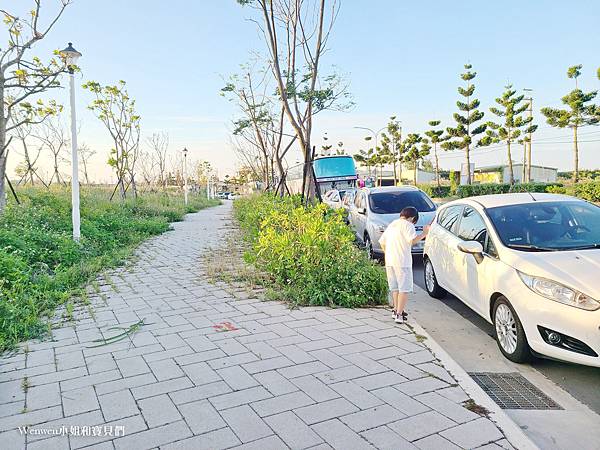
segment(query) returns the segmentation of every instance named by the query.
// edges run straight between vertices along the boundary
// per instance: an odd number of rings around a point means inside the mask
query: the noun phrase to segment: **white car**
[[[430,223],[434,218],[436,206],[430,198],[421,190],[413,186],[404,185],[395,187],[391,186],[386,187],[364,188],[357,190],[354,199],[354,206],[348,211],[349,223],[355,234],[357,241],[365,247],[372,258],[383,258],[383,251],[379,243],[380,237],[390,223],[399,218],[399,215],[403,208],[410,206],[415,207],[419,213],[419,219],[415,227],[417,232],[421,232],[424,226]],[[412,247],[412,253],[423,253],[423,241]]]
[[[497,343],[504,356],[515,362],[526,362],[531,354],[600,368],[600,207],[579,199],[563,195],[532,193],[517,193],[474,197],[447,203],[439,209],[426,241],[424,252],[425,285],[430,296],[441,299],[448,290],[494,326]]]
[[[230,200],[235,200],[236,196],[234,193],[230,193],[227,195],[227,199]]]
[[[341,207],[345,191],[338,191],[337,189],[333,189],[328,191],[324,194],[322,198],[323,202],[333,209],[337,209]]]

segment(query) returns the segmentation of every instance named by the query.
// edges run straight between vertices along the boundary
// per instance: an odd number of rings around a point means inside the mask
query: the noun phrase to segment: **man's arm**
[[[416,236],[412,239],[412,245],[414,245],[425,238],[427,235],[429,231],[430,227],[430,225],[425,225],[422,233]]]

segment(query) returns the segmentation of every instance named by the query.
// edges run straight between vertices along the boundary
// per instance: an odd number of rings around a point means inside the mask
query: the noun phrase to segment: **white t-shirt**
[[[412,267],[412,255],[411,251],[412,245],[412,241],[417,235],[414,224],[403,218],[399,218],[390,224],[379,239],[379,243],[385,247],[385,265],[395,267]]]

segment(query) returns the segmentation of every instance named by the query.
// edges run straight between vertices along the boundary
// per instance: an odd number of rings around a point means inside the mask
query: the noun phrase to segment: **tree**
[[[37,126],[37,130],[34,133],[34,137],[40,141],[42,149],[47,149],[51,154],[53,171],[48,184],[55,182],[66,186],[66,182],[61,174],[59,169],[61,165],[70,162],[68,151],[70,140],[69,134],[61,121],[60,117],[56,116],[46,120],[41,124]]]
[[[438,187],[440,186],[439,162],[438,153],[438,145],[448,140],[450,136],[444,135],[444,130],[436,128],[440,125],[441,121],[437,120],[428,121],[428,125],[432,128],[424,133],[433,145],[434,155],[434,169],[436,180]]]
[[[413,171],[413,182],[415,186],[417,183],[417,173],[419,169],[419,162],[421,159],[429,154],[431,147],[428,140],[415,133],[409,133],[403,143],[405,157],[403,158],[409,165],[409,166]]]
[[[520,137],[534,132],[538,127],[532,124],[533,117],[524,117],[523,114],[529,107],[529,103],[523,103],[525,95],[516,95],[516,90],[512,89],[512,85],[507,85],[504,92],[501,97],[494,99],[501,108],[491,107],[490,111],[499,118],[503,120],[502,124],[491,121],[486,122],[488,126],[485,137],[481,141],[485,146],[494,143],[506,142],[510,182],[511,186],[515,182],[511,149],[511,145],[515,142],[518,142]]]
[[[169,144],[169,135],[165,131],[160,133],[153,133],[152,136],[146,139],[146,143],[150,150],[150,155],[148,155],[150,159],[152,168],[157,171],[158,184],[164,189],[166,188],[167,180],[166,174],[167,168],[167,156]]]
[[[15,170],[16,174],[20,177],[18,184],[30,182],[32,186],[35,185],[36,179],[42,183],[46,188],[48,186],[42,177],[38,174],[36,165],[42,152],[42,147],[37,147],[37,150],[32,150],[29,145],[33,130],[32,129],[32,125],[26,123],[14,130],[14,135],[22,145],[23,152],[21,155],[24,159],[17,167]]]
[[[575,89],[560,99],[567,108],[563,109],[547,107],[541,109],[542,114],[545,116],[548,124],[554,127],[561,128],[571,128],[573,131],[573,145],[574,161],[573,182],[579,181],[579,159],[578,136],[578,129],[582,126],[596,124],[600,122],[600,108],[590,103],[597,96],[597,91],[584,92],[578,88],[578,78],[581,73],[582,65],[578,65],[567,68],[567,77],[575,80]]]
[[[399,121],[396,120],[396,116],[392,116],[387,126],[386,131],[382,133],[381,146],[384,152],[387,156],[387,159],[393,166],[394,185],[397,185],[398,179],[401,178],[401,173],[402,169],[401,164],[403,157],[401,150],[402,134],[402,128]],[[400,163],[400,177],[398,177],[398,163]]]
[[[369,178],[371,175],[371,167],[375,166],[374,155],[375,157],[373,147],[365,151],[361,149],[358,154],[356,154],[352,157],[362,166],[367,168]]]
[[[78,148],[79,159],[81,160],[85,184],[88,185],[90,184],[88,169],[89,163],[91,158],[96,154],[96,150],[91,149],[87,144],[81,143]]]
[[[56,113],[59,108],[53,100],[45,104],[38,95],[60,85],[58,78],[65,70],[65,66],[54,57],[47,63],[42,62],[40,58],[29,56],[30,51],[39,41],[43,40],[58,21],[71,0],[59,0],[59,9],[44,27],[39,19],[42,0],[32,0],[33,8],[22,18],[5,10],[0,9],[8,35],[7,45],[0,48],[0,213],[5,208],[5,185],[7,154],[11,139],[10,133],[27,124],[41,123],[45,118]]]
[[[122,80],[115,85],[102,86],[99,82],[87,81],[82,87],[93,93],[95,98],[88,108],[97,116],[107,129],[113,141],[114,146],[111,150],[108,163],[115,171],[117,178],[117,184],[111,196],[111,200],[118,189],[121,200],[125,200],[127,191],[131,186],[135,198],[137,194],[135,179],[135,172],[137,159],[139,155],[140,127],[141,118],[135,108],[135,100],[130,97],[126,88],[126,82]]]
[[[261,19],[255,21],[262,32],[270,55],[269,62],[271,71],[277,87],[277,96],[287,120],[297,137],[304,160],[303,183],[302,194],[307,201],[311,201],[317,194],[314,173],[310,168],[314,153],[312,143],[313,120],[316,113],[329,109],[343,110],[350,107],[352,103],[342,103],[348,97],[346,81],[336,74],[320,77],[321,60],[327,49],[327,43],[339,9],[337,0],[236,0],[240,5],[253,5],[259,12]]]
[[[458,87],[458,92],[465,100],[456,102],[459,112],[453,114],[456,124],[456,128],[449,127],[446,129],[450,139],[442,144],[442,147],[447,150],[463,150],[465,153],[465,159],[467,170],[467,184],[471,184],[470,155],[473,137],[482,133],[488,128],[486,124],[478,124],[485,114],[477,109],[480,105],[480,101],[473,97],[475,86],[471,81],[476,77],[477,73],[471,71],[472,67],[469,63],[464,66],[465,72],[461,74],[461,79],[466,82],[465,87]]]

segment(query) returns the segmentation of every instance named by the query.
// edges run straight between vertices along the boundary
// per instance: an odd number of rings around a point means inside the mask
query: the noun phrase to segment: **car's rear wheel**
[[[524,363],[531,359],[531,351],[526,336],[519,318],[513,307],[505,297],[501,296],[495,301],[493,312],[493,318],[495,333],[495,337],[500,350],[507,359],[517,363]]]
[[[438,284],[434,269],[432,263],[429,258],[425,258],[424,263],[424,276],[425,286],[428,293],[431,297],[435,298],[440,299],[446,296],[447,291]]]

